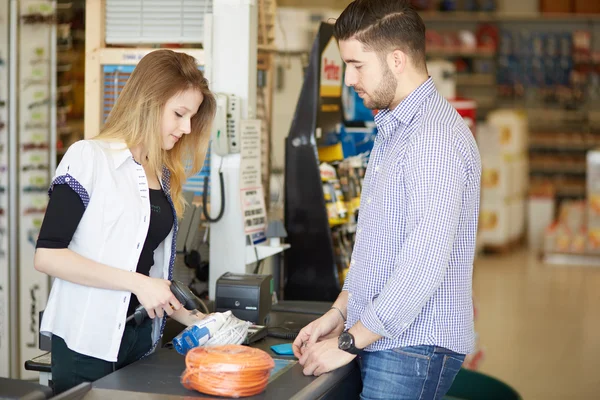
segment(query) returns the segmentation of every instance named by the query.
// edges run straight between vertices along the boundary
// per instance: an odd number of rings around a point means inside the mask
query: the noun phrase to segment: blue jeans
[[[360,398],[364,400],[384,399],[437,400],[442,398],[450,388],[464,361],[465,356],[440,347],[430,346],[415,346],[383,351],[369,352],[363,351],[359,357],[359,362],[363,384],[363,388]]]

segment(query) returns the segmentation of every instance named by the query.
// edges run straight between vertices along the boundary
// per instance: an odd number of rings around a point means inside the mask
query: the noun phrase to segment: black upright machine
[[[312,47],[309,64],[305,71],[305,78],[289,134],[286,140],[285,181],[285,223],[291,248],[285,252],[285,275],[284,300],[334,301],[341,290],[335,259],[331,231],[328,220],[320,172],[317,146],[326,142],[328,135],[334,133],[343,119],[342,102],[341,97],[343,78],[343,64],[337,43],[333,35],[333,26],[322,22]]]

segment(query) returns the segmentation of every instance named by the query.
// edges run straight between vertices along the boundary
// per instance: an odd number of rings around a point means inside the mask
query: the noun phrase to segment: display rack
[[[285,254],[285,273],[284,300],[295,300],[335,301],[341,289],[331,229],[325,203],[325,196],[319,166],[318,143],[342,121],[341,80],[342,60],[334,40],[332,24],[321,23],[314,42],[299,99],[286,143],[285,176],[285,225],[291,247]],[[327,57],[328,64],[339,67],[337,79],[327,80],[323,74],[324,62],[322,57]],[[333,110],[329,112],[322,112],[323,108]],[[334,95],[327,97],[327,92]]]
[[[18,205],[19,327],[19,339],[20,360],[28,360],[41,354],[39,347],[39,312],[44,309],[49,292],[49,281],[48,276],[35,270],[33,263],[38,234],[43,220],[48,199],[48,188],[50,184],[50,171],[54,171],[56,167],[57,78],[56,2],[44,0],[20,0],[18,11],[19,15],[18,30],[18,66],[17,70],[18,132]],[[34,372],[26,371],[21,361],[20,370],[20,379],[30,379],[36,376]]]
[[[57,92],[58,96],[57,103],[57,164],[59,163],[69,146],[75,142],[84,138],[84,132],[83,115],[85,43],[82,39],[84,36],[83,13],[85,9],[85,0],[60,0],[57,4]]]
[[[0,376],[21,379],[35,378],[33,374],[24,370],[23,361],[40,355],[39,344],[39,312],[44,309],[49,290],[49,280],[47,275],[37,272],[33,265],[36,241],[46,208],[50,173],[56,165],[56,15],[56,2],[48,0],[13,0],[0,2],[0,287]]]
[[[8,68],[9,58],[9,26],[10,18],[8,2],[1,2],[0,7],[0,169],[0,221],[0,377],[8,377],[10,373],[11,345],[9,328],[11,309],[10,293],[9,256],[10,248],[8,216],[9,206],[8,196],[9,170],[9,143],[8,139],[9,109],[8,99],[9,95],[9,72]]]
[[[271,157],[272,139],[271,124],[273,112],[274,73],[275,69],[274,62],[275,22],[277,5],[275,0],[259,0],[259,5],[258,18],[259,22],[258,35],[258,53],[257,60],[258,64],[257,97],[257,116],[262,122],[262,134],[261,139],[263,159],[261,167],[263,184],[265,195],[265,204],[269,204],[268,200],[270,192],[270,178],[272,166]]]

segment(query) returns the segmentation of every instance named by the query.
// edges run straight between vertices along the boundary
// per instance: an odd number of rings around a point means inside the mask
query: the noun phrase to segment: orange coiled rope
[[[273,360],[265,351],[240,345],[226,345],[211,347],[198,347],[190,350],[185,357],[186,368],[180,380],[185,388],[210,395],[230,397],[236,398],[256,395],[262,392],[267,386],[270,374],[275,365]]]

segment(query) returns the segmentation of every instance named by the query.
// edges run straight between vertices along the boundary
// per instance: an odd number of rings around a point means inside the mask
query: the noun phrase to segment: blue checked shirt
[[[479,210],[481,161],[474,137],[458,113],[436,90],[431,77],[407,97],[393,110],[380,110],[375,119],[378,131],[365,176],[355,242],[350,269],[343,287],[348,293],[347,329],[360,320],[367,329],[384,337],[367,348],[369,352],[416,345],[436,345],[464,354],[474,351],[474,332],[472,294],[472,275]]]

